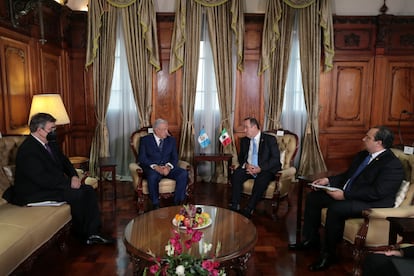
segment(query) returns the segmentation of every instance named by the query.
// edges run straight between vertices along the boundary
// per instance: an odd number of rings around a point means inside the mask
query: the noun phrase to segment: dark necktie
[[[52,158],[54,159],[54,155],[50,146],[47,142],[45,145],[45,147],[46,149]]]
[[[371,157],[370,153],[362,162],[359,166],[355,172],[348,181],[346,186],[345,191],[349,191],[351,187],[353,182],[355,179],[362,171],[368,164],[371,158]]]
[[[158,147],[159,147],[160,151],[162,151],[164,142],[164,139],[160,139]]]

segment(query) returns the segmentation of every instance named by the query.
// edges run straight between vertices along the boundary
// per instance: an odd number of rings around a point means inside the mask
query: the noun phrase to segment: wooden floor
[[[123,244],[123,232],[126,224],[137,215],[133,198],[132,188],[130,182],[119,182],[117,188],[117,200],[114,204],[112,190],[110,184],[105,185],[104,199],[101,204],[103,224],[103,232],[117,238],[117,245],[107,246],[103,245],[95,246],[87,246],[70,237],[68,241],[69,249],[64,253],[53,247],[43,254],[37,259],[28,275],[128,275],[132,275],[132,266]],[[352,255],[351,248],[342,243],[339,247],[339,255],[341,262],[324,272],[308,272],[307,267],[318,255],[318,251],[308,252],[292,252],[287,249],[288,242],[295,242],[296,220],[296,187],[293,186],[289,199],[291,207],[288,208],[287,201],[282,202],[278,215],[280,219],[276,222],[271,220],[267,210],[269,209],[264,203],[259,203],[257,210],[252,219],[258,230],[258,239],[254,253],[248,263],[248,269],[246,275],[281,275],[285,276],[294,275],[350,275],[352,268]],[[229,194],[227,185],[211,183],[197,183],[195,193],[195,203],[223,207],[227,207]]]

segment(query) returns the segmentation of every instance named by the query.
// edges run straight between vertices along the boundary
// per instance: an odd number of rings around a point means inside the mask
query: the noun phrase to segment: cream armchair
[[[129,164],[129,167],[132,178],[133,187],[136,192],[137,200],[137,209],[140,214],[144,213],[145,209],[144,207],[144,203],[149,197],[149,193],[147,181],[144,176],[143,170],[138,163],[134,162]],[[140,138],[152,132],[152,127],[145,127],[131,134],[130,141],[130,146],[133,152],[136,161],[138,159]],[[160,198],[167,199],[173,197],[176,183],[174,179],[162,178],[159,184],[159,190]],[[186,161],[179,160],[178,165],[182,168],[187,170],[189,176],[186,193],[187,197],[187,201],[191,200],[193,191],[194,178],[194,174],[192,166]]]
[[[414,155],[410,155],[404,154],[400,149],[392,149],[395,155],[399,158],[403,165],[405,173],[405,180],[409,182],[408,187],[405,193],[400,195],[402,202],[397,208],[374,208],[363,211],[363,218],[346,219],[343,237],[345,241],[353,246],[353,254],[354,260],[353,275],[359,275],[362,261],[366,252],[371,251],[383,250],[389,247],[389,221],[385,218],[390,217],[414,217],[414,208],[413,204],[414,190],[414,185],[411,184],[414,182]],[[326,210],[322,210],[322,221],[325,221],[326,215]]]
[[[282,166],[282,170],[275,175],[275,180],[271,181],[263,197],[263,199],[270,202],[272,207],[271,217],[275,220],[277,219],[277,214],[281,200],[288,198],[288,193],[291,187],[292,181],[295,179],[296,169],[293,165],[293,161],[297,153],[299,144],[297,135],[287,130],[279,129],[277,130],[271,130],[264,132],[266,133],[275,136],[277,143],[274,145],[279,147],[280,155],[280,159]],[[251,197],[254,182],[253,178],[248,180],[243,183],[243,194]]]

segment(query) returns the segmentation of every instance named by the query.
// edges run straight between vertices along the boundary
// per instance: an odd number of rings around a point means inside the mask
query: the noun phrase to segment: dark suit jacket
[[[394,155],[390,149],[388,149],[372,160],[369,164],[355,179],[350,190],[344,193],[345,198],[351,200],[362,201],[369,204],[372,207],[392,207],[394,204],[396,194],[404,177],[404,171],[401,163],[398,158]],[[342,188],[346,182],[353,174],[357,169],[362,160],[368,155],[368,151],[360,151],[354,159],[349,169],[345,172],[336,176],[329,177],[330,185],[336,187]]]
[[[178,164],[178,156],[176,146],[176,141],[174,137],[168,136],[164,141],[163,148],[161,152],[155,138],[153,134],[148,134],[140,139],[139,147],[138,162],[144,170],[150,169],[150,164],[164,165],[170,163],[176,168]]]
[[[30,134],[18,149],[16,157],[16,170],[12,203],[19,205],[24,205],[31,202],[37,202],[47,200],[55,200],[59,201],[63,200],[63,191],[70,189],[71,181],[71,177],[77,175],[76,171],[68,159],[56,145],[51,145],[55,160],[51,156],[42,144]]]
[[[262,171],[268,171],[275,174],[281,169],[279,148],[275,137],[271,135],[266,134],[262,132],[260,137],[258,157],[258,165]],[[250,145],[250,138],[246,137],[242,137],[240,143],[240,152],[238,156],[238,160],[240,165],[241,166],[247,162],[249,149]]]

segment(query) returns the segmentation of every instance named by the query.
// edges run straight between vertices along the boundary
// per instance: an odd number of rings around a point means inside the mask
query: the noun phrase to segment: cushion
[[[394,208],[395,208],[399,207],[406,197],[408,189],[409,189],[410,183],[409,181],[403,180],[401,184],[400,188],[396,195],[395,203],[394,204]]]
[[[8,179],[10,184],[13,184],[14,182],[15,169],[15,165],[6,165],[8,166],[3,166],[3,169],[4,173]]]

